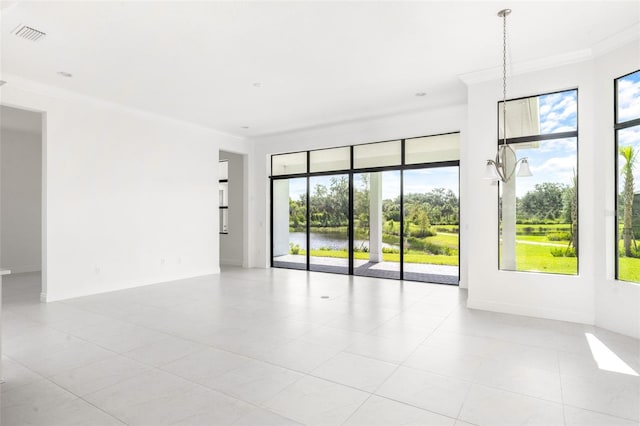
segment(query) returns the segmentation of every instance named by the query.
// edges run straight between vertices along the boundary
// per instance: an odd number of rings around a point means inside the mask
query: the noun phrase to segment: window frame
[[[514,101],[557,94],[567,92],[576,92],[576,129],[572,131],[535,135],[506,138],[506,145],[571,138],[576,138],[576,175],[578,178],[578,193],[577,197],[578,211],[578,241],[580,240],[579,236],[580,230],[580,211],[579,207],[580,203],[579,164],[579,118],[580,116],[579,87],[565,89],[508,99],[506,99],[506,103]],[[548,275],[571,276],[580,276],[580,257],[579,252],[576,256],[576,274],[570,274],[540,271],[526,271],[503,269],[501,267],[501,218],[500,214],[501,208],[500,186],[502,182],[498,180],[497,201],[498,215],[497,238],[498,243],[497,247],[498,253],[497,259],[498,265],[498,271],[518,273],[536,273]],[[499,137],[500,133],[501,107],[502,100],[497,100],[497,144],[496,149],[498,149],[505,139]],[[514,173],[514,178],[518,178]]]
[[[269,181],[270,199],[269,209],[270,217],[270,267],[288,269],[285,267],[274,265],[273,256],[274,223],[273,210],[273,189],[275,180],[306,178],[306,235],[307,244],[310,248],[310,178],[318,176],[328,176],[347,173],[349,182],[349,203],[348,250],[349,264],[347,276],[354,276],[353,250],[354,234],[353,200],[354,188],[354,174],[390,171],[400,171],[400,230],[404,229],[404,171],[416,169],[447,167],[453,166],[458,167],[458,190],[460,186],[461,175],[460,170],[460,160],[451,160],[412,164],[405,164],[405,144],[407,140],[449,135],[457,135],[461,138],[461,131],[456,131],[440,133],[429,135],[372,142],[352,145],[346,145],[308,150],[304,150],[271,154],[269,159],[270,165]],[[356,168],[354,161],[354,151],[356,146],[371,145],[399,141],[401,150],[400,159],[400,164],[383,166]],[[311,152],[346,147],[350,147],[350,168],[345,170],[336,170],[316,172],[311,172]],[[307,168],[305,173],[284,174],[273,175],[273,158],[279,155],[298,154],[306,152],[307,162]],[[389,279],[413,281],[404,277],[404,239],[401,235],[400,242],[400,279],[391,278]],[[459,236],[458,247],[458,282],[454,284],[443,284],[458,286],[460,281],[460,265],[462,241]],[[311,271],[310,255],[311,249],[306,250],[306,271]],[[458,214],[458,223],[460,223],[460,208]],[[326,272],[336,274],[345,275],[337,272]]]
[[[619,135],[620,131],[629,128],[640,126],[640,117],[622,122],[618,123],[618,83],[621,79],[640,72],[639,69],[614,78],[613,82],[614,100],[613,107],[614,115],[613,119],[614,145],[614,209],[614,239],[615,249],[614,253],[615,257],[615,269],[614,280],[640,285],[640,282],[623,280],[619,276],[620,269],[619,266],[620,253],[619,242],[620,235],[619,226],[620,211],[619,210],[619,156]]]

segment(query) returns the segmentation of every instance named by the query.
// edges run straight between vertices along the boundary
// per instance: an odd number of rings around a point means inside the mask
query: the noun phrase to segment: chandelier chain
[[[506,22],[507,18],[507,14],[506,11],[503,15],[503,112],[503,144],[506,145],[507,141],[507,137],[506,130],[507,126],[506,121],[506,97],[507,83],[506,83],[507,65],[506,67],[507,62],[506,58],[507,54],[507,26]]]

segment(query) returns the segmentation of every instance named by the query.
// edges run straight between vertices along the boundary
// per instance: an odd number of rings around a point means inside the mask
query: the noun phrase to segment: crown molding
[[[634,41],[640,41],[640,22],[633,25],[595,44],[590,48],[565,53],[544,58],[512,64],[510,71],[510,75],[519,75],[558,67],[591,60],[614,50]],[[467,85],[472,85],[477,83],[499,79],[502,75],[502,68],[498,66],[490,68],[458,75],[461,81]]]
[[[592,49],[585,49],[571,52],[519,63],[512,64],[509,74],[512,76],[519,75],[572,64],[582,62],[593,59]],[[482,82],[494,80],[498,79],[502,77],[502,68],[498,66],[491,68],[458,75],[461,81],[467,85],[471,85]]]
[[[207,132],[214,133],[226,138],[230,138],[236,140],[245,140],[246,138],[228,133],[197,123],[133,107],[123,104],[96,97],[89,96],[72,91],[45,84],[18,76],[18,75],[4,73],[0,75],[0,81],[7,81],[0,89],[0,95],[3,90],[10,90],[15,89],[42,96],[49,97],[74,102],[89,104],[99,107],[114,109],[137,115],[145,116],[152,119],[170,122],[176,124],[196,128]],[[2,103],[2,96],[0,96],[0,105]]]
[[[592,49],[594,56],[601,56],[629,43],[636,41],[640,41],[640,21],[630,27],[595,44]]]

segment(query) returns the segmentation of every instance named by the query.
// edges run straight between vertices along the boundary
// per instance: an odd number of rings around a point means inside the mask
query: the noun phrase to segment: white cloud
[[[540,96],[540,106],[539,110],[541,126],[541,133],[544,134],[575,130],[576,126],[577,102],[575,90],[548,95]]]
[[[541,165],[532,165],[531,169],[534,174],[538,173],[540,174],[553,173],[557,173],[569,171],[572,173],[575,168],[576,162],[576,158],[574,154],[570,156],[562,157],[554,157],[547,160]]]
[[[640,117],[640,77],[636,76],[640,73],[637,73],[624,78],[618,81],[618,117],[619,121],[625,121]]]
[[[541,105],[539,109],[539,113],[541,116],[544,115],[548,114],[551,110],[551,105],[547,104],[543,105]]]
[[[575,152],[576,148],[576,138],[563,138],[565,139],[560,139],[544,141],[541,141],[538,149],[535,150],[536,153],[544,153],[555,152],[559,153],[563,152]]]
[[[522,197],[529,191],[533,190],[536,184],[547,182],[555,182],[567,185],[571,185],[573,180],[574,172],[576,168],[576,155],[569,155],[571,156],[549,158],[541,164],[535,164],[535,161],[530,161],[530,165],[533,176],[524,178],[517,178],[517,196]]]
[[[629,145],[635,145],[640,143],[640,126],[630,127],[632,128],[623,129],[619,130],[618,135],[618,142],[620,146]]]

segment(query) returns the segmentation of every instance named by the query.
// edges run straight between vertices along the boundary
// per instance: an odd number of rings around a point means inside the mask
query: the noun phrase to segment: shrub
[[[553,257],[576,257],[576,253],[574,248],[570,247],[566,247],[568,248],[553,248],[549,251]]]
[[[446,228],[444,227],[436,227],[435,230],[436,232],[455,233],[459,233],[459,228],[457,227]]]
[[[445,255],[449,256],[453,254],[453,251],[449,247],[443,246],[417,238],[410,237],[407,239],[408,245],[408,249],[414,250],[418,250],[426,252],[433,255]]]
[[[425,228],[427,229],[412,232],[412,236],[413,235],[419,238],[423,238],[437,235],[436,231],[430,228]]]
[[[571,234],[568,232],[551,232],[547,234],[547,240],[550,241],[567,241],[571,240]]]
[[[300,251],[300,248],[299,244],[296,244],[290,243],[290,253],[296,255],[298,255]]]
[[[640,258],[640,249],[636,248],[632,246],[631,249],[631,255],[627,257],[634,258]],[[619,257],[625,257],[624,249],[623,251],[622,248],[619,252]]]
[[[383,247],[382,250],[383,253],[399,254],[399,252],[400,252],[398,248],[387,247]]]

